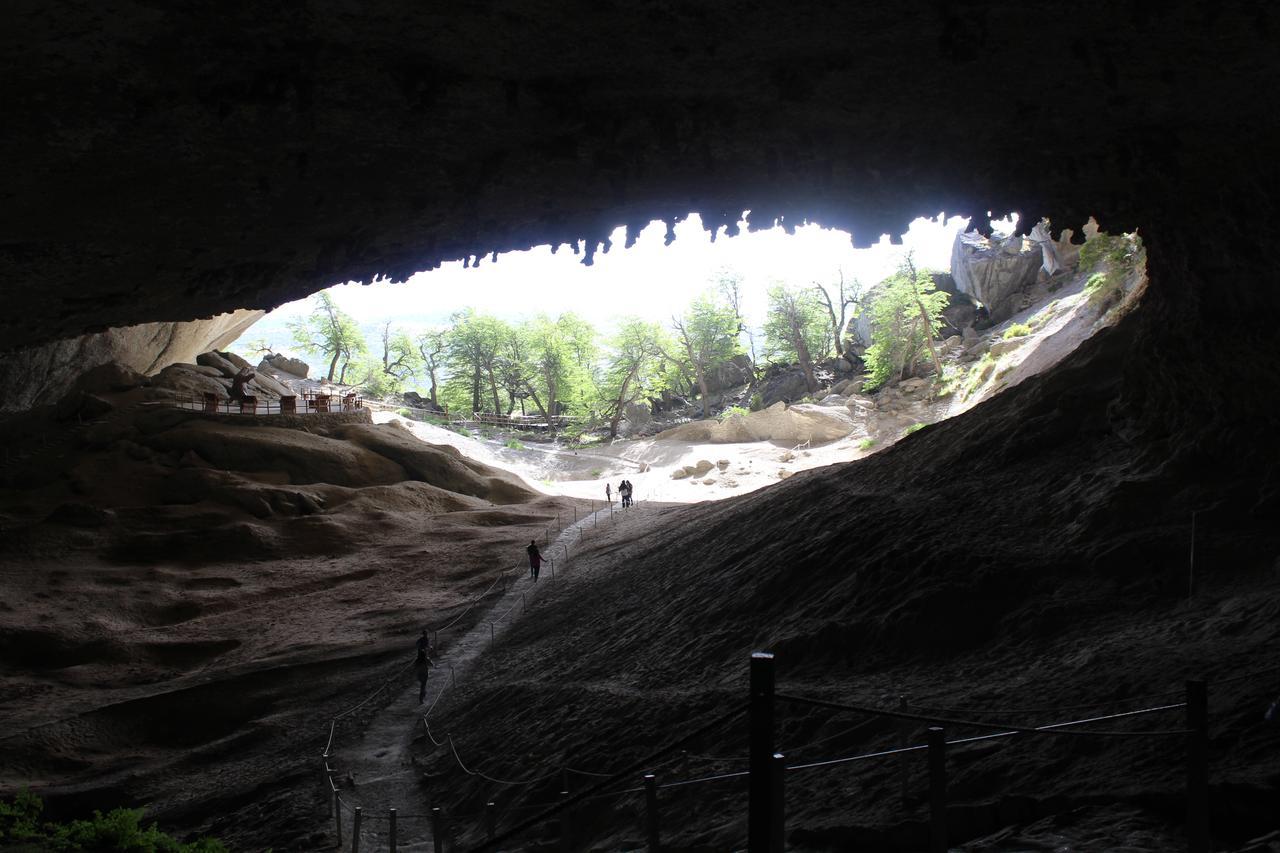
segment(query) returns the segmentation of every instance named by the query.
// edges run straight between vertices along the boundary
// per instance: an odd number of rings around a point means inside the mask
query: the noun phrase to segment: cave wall
[[[237,310],[210,318],[188,321],[144,323],[50,341],[7,353],[0,361],[0,411],[13,411],[54,404],[68,392],[83,373],[103,364],[117,364],[143,375],[151,375],[174,363],[194,363],[198,354],[226,347],[264,315],[261,310]]]
[[[9,308],[0,319],[0,346],[10,348],[119,325],[194,318],[237,308],[266,309],[343,280],[399,279],[447,260],[546,243],[586,240],[589,254],[618,223],[638,227],[698,210],[709,224],[733,223],[744,208],[757,226],[812,220],[849,229],[863,246],[921,214],[1016,210],[1073,225],[1094,213],[1107,229],[1186,224],[1181,209],[1194,204],[1198,216],[1245,202],[1226,186],[1269,199],[1274,177],[1276,56],[1272,15],[1263,4],[1100,0],[1063,7],[1046,2],[704,4],[584,2],[377,5],[349,2],[259,5],[46,4],[25,0],[6,6],[0,65],[7,124],[0,140],[6,217],[0,263]]]

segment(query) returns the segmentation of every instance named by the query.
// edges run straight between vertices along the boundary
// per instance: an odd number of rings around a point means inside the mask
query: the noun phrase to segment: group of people
[[[632,503],[633,486],[629,481],[625,479],[621,481],[617,491],[623,508],[631,507]],[[606,483],[606,498],[611,505],[613,498],[613,491],[610,483]]]

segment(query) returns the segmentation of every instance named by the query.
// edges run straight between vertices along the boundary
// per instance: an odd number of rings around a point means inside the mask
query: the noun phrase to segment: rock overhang
[[[295,9],[161,10],[139,4],[113,10],[18,10],[2,55],[9,123],[0,151],[15,167],[2,179],[9,213],[0,266],[12,304],[0,324],[7,348],[138,322],[189,319],[237,308],[269,308],[341,280],[401,279],[445,261],[551,243],[602,245],[614,228],[699,213],[710,227],[733,223],[748,208],[753,227],[809,221],[850,230],[860,245],[902,230],[916,215],[1014,210],[1075,227],[1092,214],[1113,232],[1172,217],[1178,195],[1213,195],[1213,171],[1244,181],[1248,156],[1276,132],[1256,120],[1276,62],[1256,13],[1194,4],[1084,4],[1067,15],[1046,4],[941,4],[916,14],[895,4],[813,4],[598,5],[493,3],[473,8],[408,6],[394,14],[351,2],[304,15]]]

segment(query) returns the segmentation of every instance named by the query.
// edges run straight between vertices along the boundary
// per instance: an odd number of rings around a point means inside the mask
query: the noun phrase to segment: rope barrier
[[[961,726],[999,730],[1006,730],[1010,733],[1088,736],[1126,736],[1186,734],[1188,730],[1174,730],[1155,732],[1077,731],[1057,728],[1066,725],[1081,725],[1089,722],[1183,707],[1183,703],[1179,703],[1141,711],[1095,718],[1091,720],[1037,727],[1020,727],[1012,725],[918,714],[909,712],[843,704],[779,693],[775,697],[780,700],[834,710],[853,712],[940,725]]]
[[[481,771],[469,769],[463,762],[458,753],[456,746],[451,735],[447,739],[454,758],[460,768],[469,775],[479,777],[496,784],[516,786],[529,785],[559,776],[562,771],[556,770],[548,774],[523,780],[505,780],[490,776]]]
[[[650,764],[658,758],[681,747],[727,721],[745,713],[748,706],[744,703],[706,723],[688,735],[634,762],[608,779],[576,795],[571,796],[480,845],[477,850],[491,849],[500,843],[505,842],[546,819],[587,799]]]

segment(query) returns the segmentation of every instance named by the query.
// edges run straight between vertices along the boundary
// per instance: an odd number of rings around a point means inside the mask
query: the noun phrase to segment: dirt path
[[[397,851],[432,851],[431,799],[409,749],[415,739],[426,736],[422,721],[454,684],[476,676],[475,664],[480,654],[494,643],[500,643],[512,624],[572,571],[574,552],[586,529],[598,525],[635,523],[645,511],[639,506],[624,512],[614,504],[566,525],[542,550],[548,559],[536,584],[529,576],[525,562],[521,560],[504,594],[491,603],[483,618],[460,637],[452,637],[447,629],[437,637],[436,665],[428,682],[425,703],[418,704],[416,681],[377,713],[361,733],[335,734],[329,762],[342,789],[342,850],[350,847],[356,806],[362,809],[360,838],[362,850],[387,850],[389,838],[389,808],[397,809]],[[435,738],[444,741],[446,733],[432,731]],[[331,835],[336,830],[331,823],[326,828]]]

